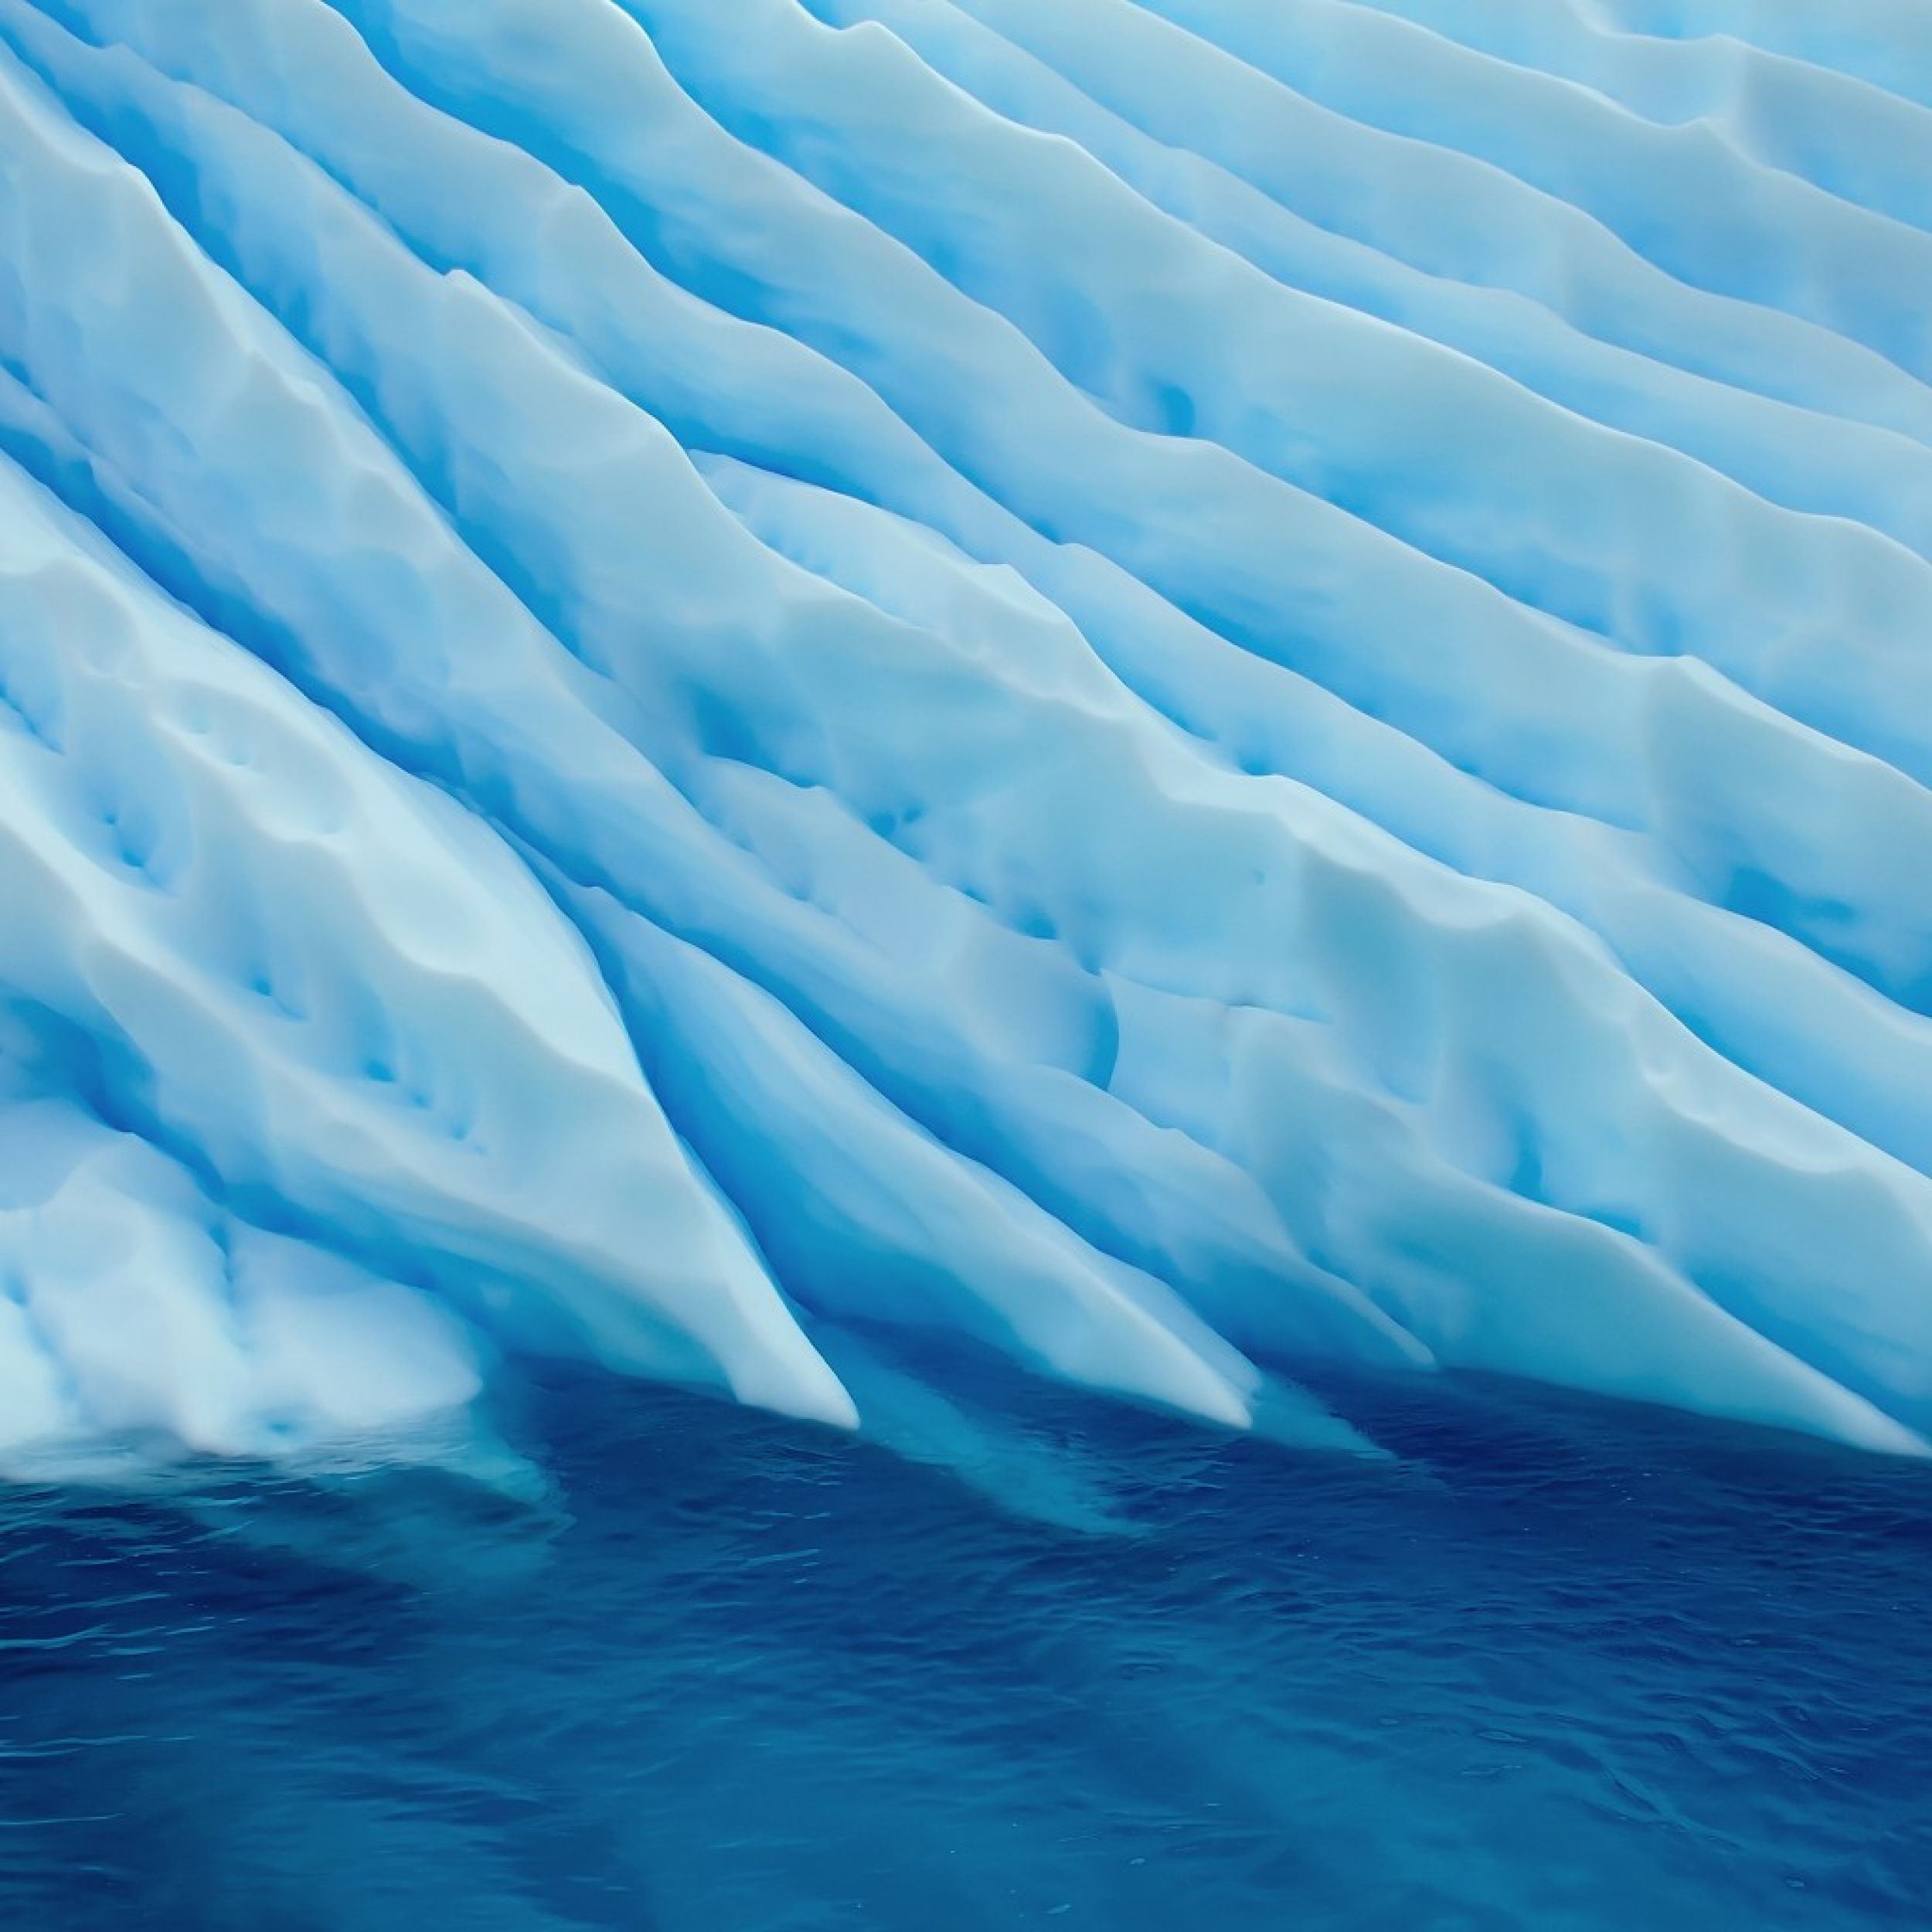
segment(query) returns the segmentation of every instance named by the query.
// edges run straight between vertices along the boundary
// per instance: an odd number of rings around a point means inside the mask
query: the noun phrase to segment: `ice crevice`
[[[0,1467],[126,1467],[159,1454],[461,1455],[487,1435],[502,1363],[558,1351],[828,1423],[866,1424],[867,1389],[909,1444],[971,1426],[861,1338],[901,1334],[1233,1427],[1321,1364],[1495,1370],[1920,1452],[1932,1413],[1932,449],[1927,207],[1861,121],[1878,89],[1821,26],[1708,0],[1723,46],[1572,12],[1303,0],[1267,19],[1215,0],[1024,8],[997,0],[750,0],[729,20],[688,0],[0,1]],[[1900,55],[1882,124],[1924,145],[1920,26],[1865,1]],[[1770,104],[1791,100],[1843,141],[1774,134]]]

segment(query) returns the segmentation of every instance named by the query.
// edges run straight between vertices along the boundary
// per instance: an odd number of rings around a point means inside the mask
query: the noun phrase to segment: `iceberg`
[[[499,1364],[558,1355],[896,1441],[993,1482],[1007,1453],[951,1396],[894,1362],[971,1349],[1105,1396],[1362,1447],[1293,1383],[1325,1366],[1500,1373],[1924,1454],[1932,1418],[1932,27],[1903,0],[1459,5],[1454,0],[0,0],[0,1474],[205,1456],[423,1455],[485,1430]]]

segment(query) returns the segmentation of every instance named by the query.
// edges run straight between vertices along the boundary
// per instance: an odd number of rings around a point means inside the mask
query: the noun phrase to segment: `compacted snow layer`
[[[1498,1370],[1919,1451],[1932,1419],[1932,19],[1897,3],[1638,5],[934,0],[0,0],[0,1467],[164,1451],[441,1453],[504,1351],[564,1352],[824,1420],[902,1428],[920,1398],[860,1337],[922,1330],[1083,1385],[1240,1427],[1273,1372],[1321,1360]]]

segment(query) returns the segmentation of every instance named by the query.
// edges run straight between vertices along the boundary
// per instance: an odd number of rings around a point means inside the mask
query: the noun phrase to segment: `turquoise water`
[[[1391,1454],[1369,1460],[1211,1435],[1131,1411],[1008,1389],[1005,1462],[978,1487],[882,1451],[705,1403],[577,1379],[523,1392],[514,1432],[549,1478],[547,1499],[514,1502],[427,1473],[307,1485],[230,1471],[171,1495],[15,1491],[0,1507],[0,1925],[39,1928],[648,1928],[659,1932],[777,1932],[833,1925],[974,1932],[978,1928],[1920,1927],[1932,1897],[1932,1475],[1766,1434],[1489,1385],[1427,1383],[1328,1392]],[[987,1499],[1005,1481],[1029,1514]]]

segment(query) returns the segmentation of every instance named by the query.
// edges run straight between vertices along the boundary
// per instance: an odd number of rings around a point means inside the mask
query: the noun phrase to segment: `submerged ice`
[[[977,1467],[960,1413],[890,1366],[894,1333],[1236,1427],[1308,1363],[1485,1369],[1917,1452],[1932,1427],[1932,29],[1896,5],[1458,7],[1444,0],[0,0],[0,1465],[168,1450],[276,1455],[447,1427],[509,1353],[560,1352],[892,1437]]]

